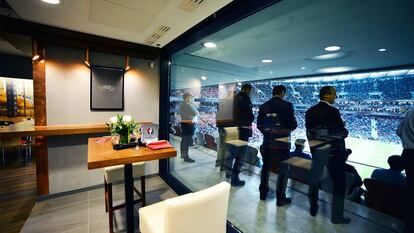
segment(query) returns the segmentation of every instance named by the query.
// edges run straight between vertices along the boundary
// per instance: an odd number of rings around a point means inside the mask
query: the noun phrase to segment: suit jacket
[[[345,147],[345,139],[348,135],[348,131],[345,127],[344,122],[341,117],[338,109],[324,102],[320,102],[307,110],[305,117],[306,123],[306,127],[308,140],[321,140],[331,144],[332,148],[331,154],[335,156],[336,155],[345,156],[346,152]]]
[[[235,97],[235,102],[234,117],[235,121],[239,127],[251,127],[253,120],[254,122],[254,117],[252,109],[253,106],[249,96],[243,92],[239,92]]]
[[[293,104],[278,97],[274,97],[263,104],[259,108],[259,112],[257,124],[258,129],[262,132],[264,136],[264,140],[263,142],[265,146],[273,139],[277,138],[281,138],[290,136],[290,132],[297,128],[297,124],[296,120],[294,116],[294,111]],[[279,147],[283,147],[290,148],[290,142],[284,146],[279,144]]]

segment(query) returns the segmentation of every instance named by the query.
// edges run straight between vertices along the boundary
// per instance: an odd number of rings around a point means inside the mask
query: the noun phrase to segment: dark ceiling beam
[[[99,51],[123,55],[128,54],[132,56],[147,59],[155,59],[159,57],[161,49],[145,45],[128,42],[84,33],[55,27],[9,17],[0,16],[0,31],[8,32],[30,36],[34,39],[48,43],[77,48],[88,48]]]

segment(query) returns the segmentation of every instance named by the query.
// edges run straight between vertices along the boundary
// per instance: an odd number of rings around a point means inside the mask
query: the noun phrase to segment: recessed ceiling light
[[[60,0],[40,0],[46,3],[52,4],[56,4],[55,5],[60,3]]]
[[[240,82],[236,83],[240,86],[243,84]]]
[[[273,71],[269,71],[270,74],[273,74]]]
[[[207,42],[203,43],[203,46],[207,48],[215,48],[217,45],[215,43],[211,42]]]
[[[318,69],[317,72],[322,73],[332,73],[343,72],[350,71],[355,69],[355,67],[347,66],[339,66],[337,67],[327,67]]]
[[[341,47],[336,45],[332,45],[334,46],[329,46],[324,48],[325,51],[337,51],[341,49]]]
[[[384,48],[383,48],[378,49],[379,52],[384,52],[388,50]]]
[[[307,68],[305,67],[301,67],[302,70],[305,70]]]
[[[260,62],[265,63],[270,63],[273,61],[270,59],[264,59]]]
[[[340,58],[345,56],[347,54],[344,52],[338,52],[336,53],[324,54],[312,57],[309,59],[316,60],[327,60]]]
[[[206,80],[208,78],[205,76],[201,76],[202,81],[203,80]]]

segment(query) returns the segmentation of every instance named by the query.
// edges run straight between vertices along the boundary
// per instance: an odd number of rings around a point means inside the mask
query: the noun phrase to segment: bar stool
[[[105,198],[105,209],[109,214],[109,222],[110,232],[113,233],[113,211],[120,209],[125,207],[125,203],[115,206],[113,206],[112,188],[112,184],[116,182],[123,181],[124,179],[124,165],[119,165],[117,166],[113,166],[104,168],[104,176]],[[141,191],[140,193],[134,185],[134,192],[140,197],[134,200],[134,204],[141,202],[144,207],[145,205],[145,162],[139,163],[133,163],[133,177],[141,177]]]

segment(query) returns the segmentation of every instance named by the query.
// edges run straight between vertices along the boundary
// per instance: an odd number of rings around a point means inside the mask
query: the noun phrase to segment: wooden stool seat
[[[119,165],[117,166],[113,166],[104,168],[104,175],[105,197],[105,209],[109,214],[109,222],[110,232],[113,233],[113,211],[116,210],[121,209],[125,207],[125,203],[113,207],[112,187],[112,183],[119,182],[124,180],[124,165]],[[134,200],[134,205],[141,202],[143,207],[145,204],[145,162],[135,163],[132,165],[133,169],[133,177],[141,177],[141,192],[134,186],[134,192],[140,197]]]

